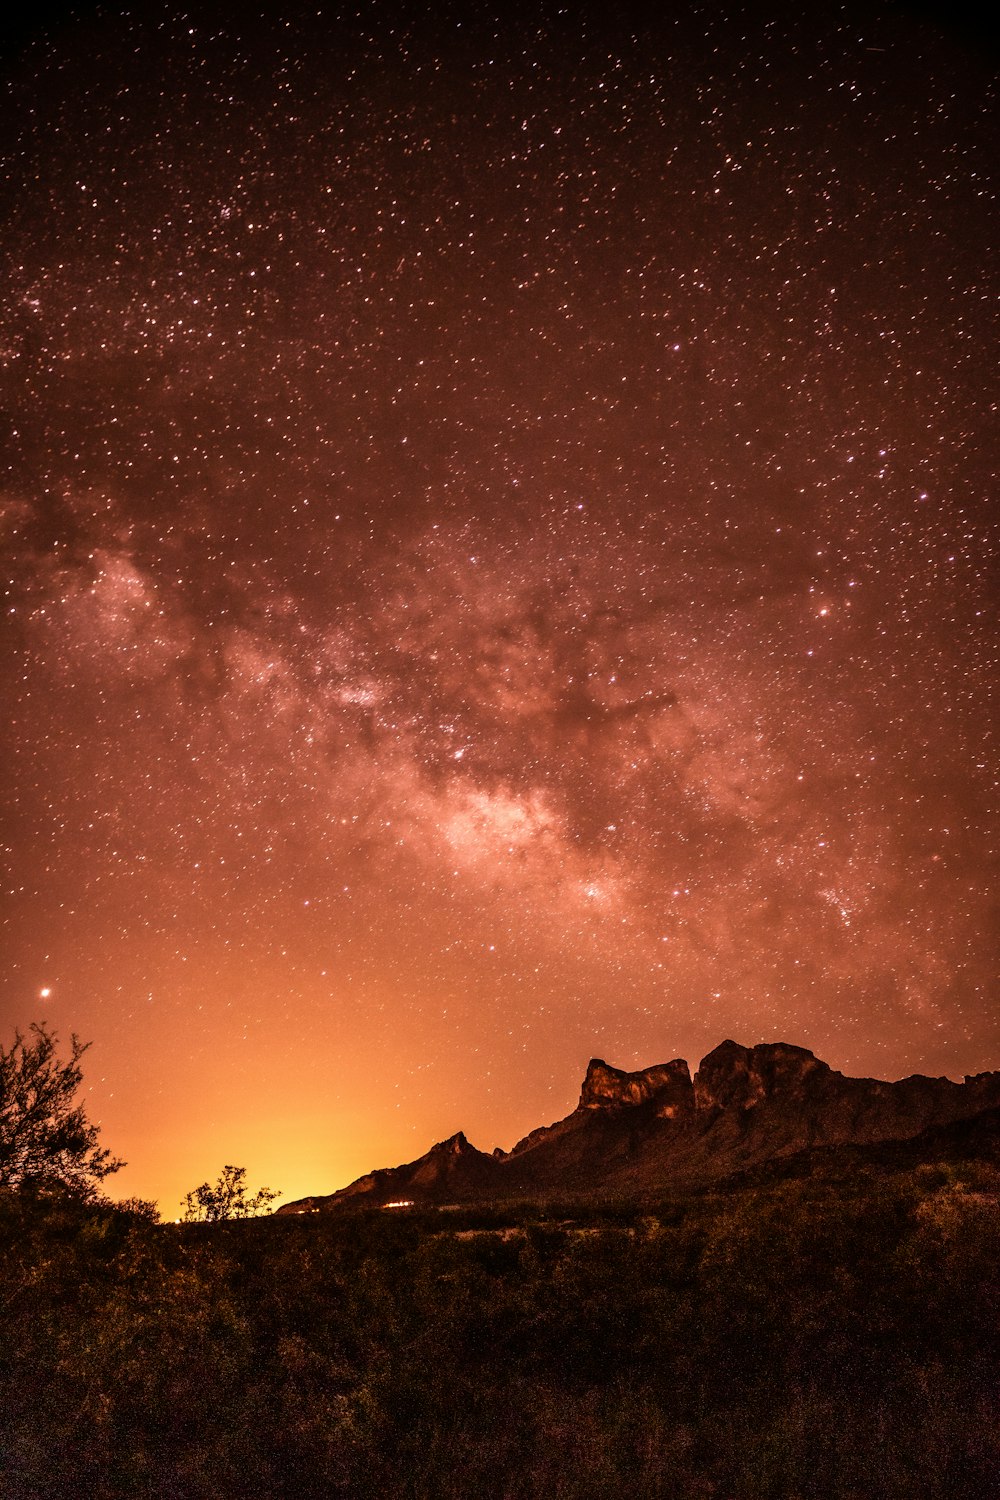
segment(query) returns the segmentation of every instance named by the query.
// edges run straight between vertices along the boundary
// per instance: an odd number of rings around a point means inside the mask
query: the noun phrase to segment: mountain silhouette
[[[727,1039],[704,1058],[693,1078],[683,1058],[630,1073],[595,1058],[589,1063],[576,1109],[561,1121],[533,1130],[509,1151],[479,1152],[460,1131],[411,1163],[372,1172],[331,1195],[299,1200],[277,1210],[281,1214],[399,1205],[434,1206],[508,1200],[642,1198],[743,1177],[807,1171],[812,1163],[860,1161],[900,1165],[963,1154],[996,1155],[1000,1144],[1000,1072],[967,1076],[963,1082],[915,1075],[896,1082],[843,1076],[803,1047],[779,1042],[746,1047]]]

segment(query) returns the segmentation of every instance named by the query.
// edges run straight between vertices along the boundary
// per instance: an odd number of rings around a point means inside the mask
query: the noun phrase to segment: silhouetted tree
[[[0,1048],[0,1188],[63,1188],[88,1199],[96,1196],[98,1184],[125,1164],[98,1145],[98,1128],[88,1121],[83,1106],[73,1102],[82,1079],[80,1060],[90,1045],[81,1043],[75,1035],[71,1036],[71,1054],[68,1060],[59,1059],[56,1050],[58,1037],[42,1023],[32,1024],[28,1039],[18,1032],[10,1049]]]
[[[185,1196],[183,1222],[214,1222],[231,1219],[241,1219],[258,1216],[266,1212],[269,1204],[282,1194],[263,1186],[253,1197],[247,1197],[246,1168],[226,1164],[216,1184],[203,1183]]]

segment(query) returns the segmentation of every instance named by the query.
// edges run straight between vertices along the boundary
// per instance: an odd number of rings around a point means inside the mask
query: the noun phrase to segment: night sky
[[[975,35],[923,9],[663,5],[659,20],[633,6],[364,5],[348,9],[53,11],[6,48],[2,116],[2,577],[3,1042],[37,1018],[89,1040],[85,1101],[107,1145],[130,1161],[112,1191],[158,1198],[171,1218],[183,1193],[231,1161],[293,1198],[417,1155],[459,1127],[487,1151],[570,1111],[591,1054],[628,1068],[703,1054],[725,1037],[801,1043],[842,1071],[887,1077],[1000,1068],[995,889],[996,509],[990,444],[995,375],[994,59]]]

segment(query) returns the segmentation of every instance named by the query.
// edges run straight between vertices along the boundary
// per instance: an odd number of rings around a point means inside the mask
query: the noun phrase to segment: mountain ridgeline
[[[913,1164],[947,1155],[996,1155],[1000,1140],[1000,1071],[965,1077],[964,1083],[915,1075],[897,1082],[843,1076],[803,1048],[781,1042],[748,1047],[726,1040],[704,1058],[693,1078],[683,1058],[630,1073],[595,1058],[589,1063],[576,1110],[562,1120],[530,1132],[508,1152],[483,1153],[460,1132],[437,1144],[415,1162],[372,1172],[329,1196],[301,1199],[277,1210],[281,1214],[360,1209],[404,1203],[422,1207],[475,1204],[492,1201],[642,1199],[753,1176],[811,1171],[825,1161]]]

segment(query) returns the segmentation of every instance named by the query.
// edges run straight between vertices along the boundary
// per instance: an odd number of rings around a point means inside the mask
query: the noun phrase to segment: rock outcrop
[[[636,1105],[655,1098],[660,1106],[658,1113],[670,1118],[692,1111],[695,1100],[688,1063],[682,1059],[630,1073],[615,1068],[600,1059],[592,1059],[588,1065],[580,1096],[579,1109],[611,1108]]]
[[[830,1074],[832,1070],[806,1049],[785,1043],[767,1044],[746,1048],[732,1041],[725,1041],[703,1059],[693,1081],[694,1102],[697,1109],[749,1109],[777,1095],[789,1100],[805,1098],[817,1074]]]
[[[895,1082],[843,1076],[804,1048],[780,1042],[748,1047],[726,1040],[704,1058],[693,1079],[683,1059],[629,1073],[596,1058],[589,1062],[576,1109],[564,1119],[532,1131],[508,1152],[480,1153],[460,1131],[412,1163],[368,1174],[331,1196],[288,1204],[279,1213],[409,1203],[428,1205],[506,1199],[644,1197],[794,1162],[798,1171],[810,1153],[846,1149],[874,1152],[910,1143],[901,1160],[944,1141],[977,1140],[980,1152],[999,1151],[1000,1072],[982,1073],[961,1082],[918,1075]],[[985,1124],[977,1131],[961,1124],[981,1117]]]

